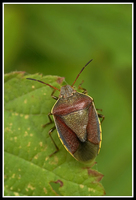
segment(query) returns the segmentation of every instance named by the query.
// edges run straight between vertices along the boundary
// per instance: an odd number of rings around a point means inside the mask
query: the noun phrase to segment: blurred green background
[[[89,95],[93,97],[97,108],[102,108],[105,119],[102,125],[103,135],[102,147],[100,153],[97,158],[97,170],[104,174],[104,178],[101,181],[108,196],[125,195],[127,196],[132,195],[132,4],[34,4],[4,4],[4,72],[8,73],[12,71],[25,71],[29,74],[40,73],[44,75],[55,75],[64,76],[69,84],[72,84],[75,78],[83,66],[91,59],[93,60],[82,73],[76,84],[77,85],[84,79],[83,87],[88,90]]]

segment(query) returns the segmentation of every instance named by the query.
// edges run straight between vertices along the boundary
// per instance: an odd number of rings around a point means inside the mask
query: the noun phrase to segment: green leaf
[[[50,138],[48,132],[54,125],[50,125],[44,128],[43,125],[49,122],[47,114],[50,112],[55,100],[51,98],[52,88],[38,82],[31,81],[25,78],[33,78],[41,80],[54,86],[60,88],[63,83],[64,85],[64,78],[56,76],[43,76],[38,74],[30,75],[29,76],[24,74],[26,72],[14,72],[5,75],[4,113],[4,162],[5,196],[53,196],[57,195],[64,196],[100,196],[105,194],[104,189],[100,182],[103,176],[103,175],[94,169],[91,168],[92,164],[85,165],[75,160],[65,149],[61,143],[55,131],[52,134],[55,141],[60,150],[51,157],[48,156],[56,150]],[[54,95],[58,96],[60,92],[56,91]]]

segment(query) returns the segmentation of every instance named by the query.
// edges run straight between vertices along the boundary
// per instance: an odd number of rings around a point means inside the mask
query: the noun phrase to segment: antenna
[[[54,89],[59,91],[61,90],[49,84],[39,80],[30,78],[25,78],[27,79],[40,82],[41,83],[45,84]]]
[[[73,87],[73,86],[77,80],[79,76],[84,69],[93,59],[91,59],[81,70],[77,76],[75,80],[71,86]]]

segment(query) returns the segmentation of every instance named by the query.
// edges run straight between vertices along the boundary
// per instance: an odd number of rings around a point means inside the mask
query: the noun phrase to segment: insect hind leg
[[[53,153],[49,155],[50,157],[59,151],[59,149],[54,140],[51,134],[52,134],[52,132],[57,128],[55,126],[49,130],[49,135],[56,149]]]
[[[51,156],[59,151],[59,149],[54,140],[52,137],[51,133],[52,135],[52,132],[57,128],[55,126],[49,130],[49,135],[56,149],[53,153],[48,156]],[[49,122],[45,124],[42,126],[43,128],[47,126],[48,125],[53,123],[53,121],[50,116],[53,114],[51,113],[48,114]]]

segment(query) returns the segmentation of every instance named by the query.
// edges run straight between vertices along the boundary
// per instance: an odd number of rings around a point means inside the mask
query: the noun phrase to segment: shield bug
[[[57,100],[48,116],[50,122],[44,125],[45,126],[54,122],[53,121],[50,116],[53,115],[55,126],[49,131],[49,135],[57,150],[52,154],[50,156],[57,152],[59,150],[56,144],[51,135],[51,134],[56,128],[60,139],[62,143],[66,149],[75,159],[79,161],[84,162],[92,161],[98,154],[101,147],[102,135],[101,122],[104,121],[104,116],[98,113],[95,107],[94,103],[93,98],[88,95],[86,90],[79,85],[79,87],[84,92],[77,92],[73,87],[76,81],[81,73],[84,69],[92,60],[90,60],[80,71],[72,85],[67,85],[63,86],[59,89],[47,83],[45,83],[39,80],[28,78],[26,79],[37,81],[47,85],[54,89],[51,95],[55,100]],[[53,95],[56,90],[59,90],[60,92],[59,98]],[[103,120],[100,122],[100,118]]]

